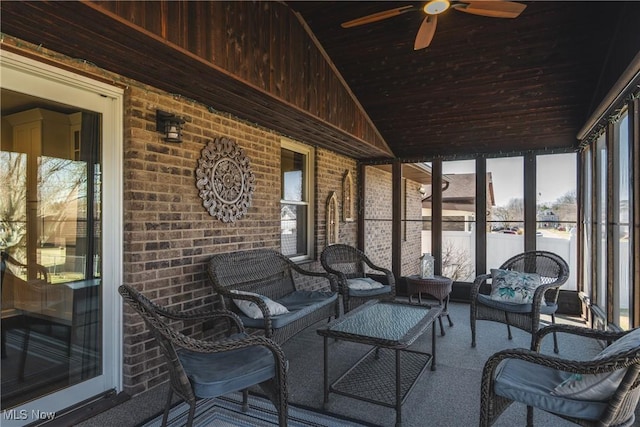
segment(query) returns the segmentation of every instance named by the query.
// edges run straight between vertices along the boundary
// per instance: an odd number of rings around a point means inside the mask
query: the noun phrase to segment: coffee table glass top
[[[326,336],[339,336],[350,335],[354,338],[358,337],[375,341],[382,340],[391,345],[409,344],[419,336],[440,312],[439,308],[435,307],[431,308],[427,306],[411,305],[404,303],[371,301],[325,326],[318,329],[318,334]]]

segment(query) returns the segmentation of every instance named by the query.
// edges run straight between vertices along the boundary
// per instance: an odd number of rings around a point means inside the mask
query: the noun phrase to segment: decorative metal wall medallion
[[[196,171],[196,186],[200,190],[199,194],[203,201],[203,205],[210,215],[226,223],[235,221],[245,215],[252,202],[252,195],[255,188],[255,178],[250,166],[250,159],[246,157],[242,148],[238,147],[234,140],[222,137],[211,141],[202,150]]]

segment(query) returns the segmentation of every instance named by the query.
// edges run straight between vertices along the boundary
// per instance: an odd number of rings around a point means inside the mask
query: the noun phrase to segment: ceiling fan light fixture
[[[436,15],[441,13],[447,10],[450,6],[449,0],[429,0],[423,8],[424,12],[430,15]]]

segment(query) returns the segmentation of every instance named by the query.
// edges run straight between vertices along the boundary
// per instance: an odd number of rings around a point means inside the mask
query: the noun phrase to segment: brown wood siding
[[[379,148],[387,147],[385,143],[346,89],[296,18],[285,6],[272,2],[161,2],[97,1],[100,7],[170,42],[227,71],[238,78],[278,97],[289,103],[370,143]]]
[[[306,143],[328,149],[357,159],[374,157],[391,158],[393,154],[374,126],[324,57],[294,13],[284,4],[273,2],[260,3],[246,2],[57,2],[40,1],[36,2],[0,2],[3,33],[97,65],[105,69],[159,88],[180,97],[191,99]]]

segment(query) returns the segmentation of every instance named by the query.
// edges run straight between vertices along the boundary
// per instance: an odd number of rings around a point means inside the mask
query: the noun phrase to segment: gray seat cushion
[[[275,301],[289,309],[289,313],[271,317],[272,323],[272,328],[278,329],[307,315],[312,312],[321,308],[327,305],[335,303],[338,297],[336,292],[310,291],[296,291]],[[264,328],[264,319],[253,319],[246,316],[240,316],[243,323],[246,327],[257,328]]]
[[[542,366],[526,361],[515,359],[507,359],[500,364],[496,372],[495,383],[495,394],[550,412],[567,416],[592,420],[599,420],[607,406],[607,402],[576,400],[552,395],[552,391],[566,378],[567,374],[552,368]]]
[[[487,306],[505,311],[516,313],[527,313],[532,311],[532,304],[525,304],[513,303],[502,301],[498,301],[491,299],[488,295],[482,294],[477,294],[477,301],[482,304]],[[557,304],[553,304],[543,303],[541,306],[541,314],[545,314],[549,315],[555,313],[558,307]]]
[[[274,357],[271,351],[262,346],[255,346],[219,353],[202,353],[181,349],[176,352],[193,387],[195,395],[199,398],[215,397],[246,388],[274,377],[276,375]],[[231,337],[243,338],[248,336],[245,334],[236,334]]]
[[[391,286],[385,285],[381,288],[366,290],[361,290],[349,289],[349,295],[355,297],[369,297],[377,295],[383,295],[391,293]]]

